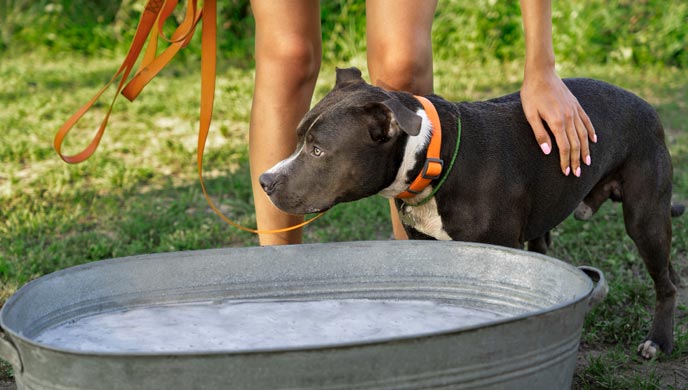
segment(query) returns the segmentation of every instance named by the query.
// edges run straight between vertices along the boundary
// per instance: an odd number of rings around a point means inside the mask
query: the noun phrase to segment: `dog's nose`
[[[262,174],[259,178],[259,182],[261,186],[265,193],[269,196],[274,192],[277,181],[275,173],[267,173],[267,172]]]

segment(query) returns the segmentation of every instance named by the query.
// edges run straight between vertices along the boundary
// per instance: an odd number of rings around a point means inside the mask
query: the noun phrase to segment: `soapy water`
[[[299,348],[378,340],[394,337],[411,336],[475,325],[497,319],[503,316],[492,312],[428,301],[408,300],[344,299],[340,300],[288,301],[243,301],[201,302],[154,306],[102,313],[59,324],[44,331],[34,339],[41,344],[72,350],[94,352],[232,352],[262,349]]]

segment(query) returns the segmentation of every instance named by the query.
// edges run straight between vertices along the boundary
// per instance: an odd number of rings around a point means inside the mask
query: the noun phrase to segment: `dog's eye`
[[[311,153],[312,155],[316,157],[320,157],[321,156],[323,152],[322,151],[319,147],[315,146],[313,146]]]

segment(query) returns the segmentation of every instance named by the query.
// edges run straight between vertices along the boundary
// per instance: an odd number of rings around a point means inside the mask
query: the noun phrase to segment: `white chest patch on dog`
[[[401,221],[406,225],[424,234],[439,240],[452,240],[448,233],[444,230],[442,221],[437,209],[437,204],[434,197],[421,206],[413,206],[405,203],[399,211]],[[428,187],[416,197],[420,199],[424,199],[423,194],[429,194],[432,189]]]

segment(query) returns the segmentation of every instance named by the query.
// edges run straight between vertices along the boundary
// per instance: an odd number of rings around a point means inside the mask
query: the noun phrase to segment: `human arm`
[[[552,37],[551,0],[520,0],[526,43],[526,61],[523,85],[520,94],[525,115],[532,128],[537,141],[544,153],[549,154],[552,149],[552,141],[544,126],[543,121],[547,123],[554,137],[559,150],[561,171],[566,175],[572,173],[579,177],[581,173],[580,167],[581,161],[590,166],[591,161],[588,140],[595,143],[597,139],[592,123],[576,99],[556,73]]]

